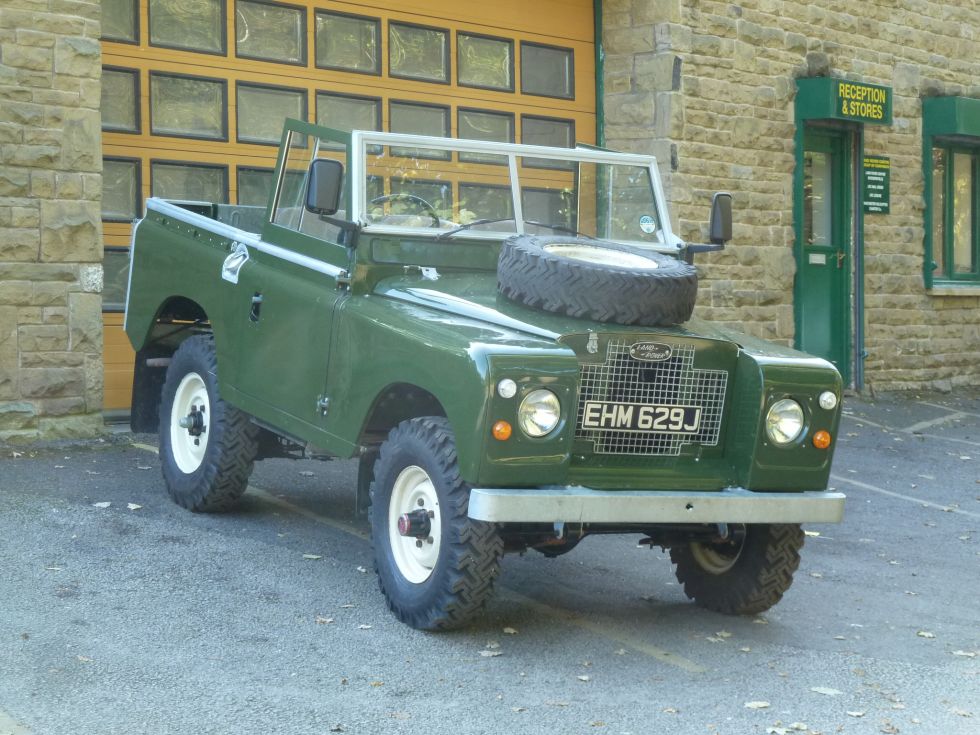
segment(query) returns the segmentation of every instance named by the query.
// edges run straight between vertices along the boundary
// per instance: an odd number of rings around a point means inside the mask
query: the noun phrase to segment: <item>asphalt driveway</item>
[[[267,733],[309,734],[399,732],[454,733],[905,733],[968,735],[980,730],[980,392],[848,399],[831,486],[849,494],[845,523],[810,527],[797,580],[780,605],[760,617],[730,618],[695,608],[683,595],[664,553],[637,547],[635,537],[589,538],[570,555],[550,560],[535,553],[505,558],[498,592],[485,615],[464,631],[430,635],[403,627],[387,612],[375,581],[365,523],[353,517],[354,463],[271,460],[259,463],[240,509],[224,515],[191,515],[166,498],[152,438],[118,433],[89,445],[4,449],[0,461],[0,735]]]

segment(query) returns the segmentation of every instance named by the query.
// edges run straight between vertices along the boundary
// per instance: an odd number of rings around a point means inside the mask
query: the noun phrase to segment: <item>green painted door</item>
[[[851,243],[851,173],[850,134],[842,131],[808,129],[804,136],[802,191],[802,216],[796,227],[799,243],[795,306],[798,348],[831,361],[843,375],[846,384],[849,380],[850,317],[849,286]]]

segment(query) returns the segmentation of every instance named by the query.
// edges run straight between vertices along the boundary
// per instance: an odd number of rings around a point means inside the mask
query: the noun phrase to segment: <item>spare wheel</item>
[[[697,273],[693,266],[664,254],[643,251],[611,242],[571,236],[548,236],[518,235],[503,241],[498,264],[498,285],[501,293],[512,300],[533,307],[574,317],[628,325],[668,326],[683,323],[691,317],[697,295]]]

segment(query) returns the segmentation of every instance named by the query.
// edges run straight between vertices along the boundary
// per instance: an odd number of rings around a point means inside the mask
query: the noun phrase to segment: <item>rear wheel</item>
[[[371,519],[373,547],[380,588],[396,618],[415,628],[427,630],[458,628],[479,612],[491,595],[504,546],[496,525],[468,518],[469,487],[459,476],[453,433],[446,418],[428,417],[405,421],[392,430],[380,450],[371,487]]]
[[[803,545],[805,536],[799,524],[732,525],[727,539],[710,542],[698,541],[670,548],[670,557],[676,565],[676,576],[683,586],[686,595],[701,607],[728,614],[754,614],[768,609],[777,603],[792,584],[793,574],[799,566],[799,551]]]
[[[199,335],[186,339],[174,354],[168,367],[162,393],[160,416],[160,457],[167,491],[176,503],[194,512],[213,512],[227,510],[244,493],[257,451],[258,427],[251,423],[247,415],[225,402],[218,393],[217,368],[213,339],[210,335]]]

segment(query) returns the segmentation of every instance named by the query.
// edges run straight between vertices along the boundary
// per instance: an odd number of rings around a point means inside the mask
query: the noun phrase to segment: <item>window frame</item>
[[[516,112],[510,111],[460,106],[456,108],[456,137],[461,139],[460,130],[460,122],[461,116],[467,113],[474,113],[507,118],[510,123],[510,139],[502,142],[511,143],[516,143],[517,127]],[[460,151],[457,156],[460,163],[472,163],[484,165],[505,166],[509,165],[504,155],[504,161],[491,161],[471,158],[474,154]]]
[[[130,264],[127,268],[126,291],[123,295],[123,302],[106,302],[103,298],[101,308],[102,313],[121,313],[125,312],[126,304],[129,288],[131,281],[130,277],[131,267],[131,256],[130,247],[126,245],[104,245],[103,250],[103,264],[107,253],[120,253],[125,252],[129,256]]]
[[[219,25],[220,33],[220,50],[208,50],[187,46],[183,46],[153,42],[151,30],[152,22],[152,0],[146,0],[147,32],[147,45],[154,48],[169,49],[184,52],[198,53],[213,56],[227,57],[229,47],[227,35],[228,17],[228,0],[218,0],[221,8]]]
[[[264,141],[253,139],[246,139],[241,137],[238,113],[239,109],[238,98],[240,87],[295,93],[299,93],[302,97],[303,103],[303,121],[308,121],[309,115],[309,89],[279,85],[268,84],[251,81],[236,79],[235,84],[236,115],[235,122],[235,142],[240,144],[249,145],[279,146],[281,142],[281,127],[280,131],[280,137],[275,140]]]
[[[234,57],[244,59],[270,63],[304,67],[308,66],[309,55],[308,42],[309,38],[308,27],[307,7],[280,2],[274,2],[270,0],[243,0],[246,2],[291,10],[300,11],[302,22],[302,52],[300,61],[284,61],[280,59],[272,59],[265,57],[239,53],[238,46],[238,15],[237,11],[238,5],[242,0],[234,0],[235,10],[235,19],[234,23],[235,39]]]
[[[111,65],[102,65],[102,71],[119,72],[131,74],[135,78],[134,91],[135,97],[134,101],[135,107],[135,129],[111,128],[104,127],[100,118],[100,129],[105,133],[117,133],[129,135],[140,135],[142,130],[141,91],[142,79],[141,70],[137,68],[126,67]]]
[[[388,77],[396,79],[434,84],[451,85],[453,77],[453,68],[451,52],[451,29],[448,28],[394,20],[389,20],[387,25],[388,29],[388,49],[386,58]],[[390,38],[392,26],[397,26],[422,30],[436,31],[444,34],[443,50],[446,63],[446,78],[442,80],[396,73],[392,71],[391,56],[391,50],[392,46]]]
[[[224,180],[223,199],[226,200],[230,199],[230,173],[228,164],[203,163],[178,159],[162,158],[151,158],[148,162],[148,178],[151,197],[159,197],[153,191],[153,166],[157,164],[177,166],[181,166],[187,168],[192,168],[213,169],[222,171]],[[199,200],[166,200],[169,201],[201,201]],[[215,203],[227,203],[227,201],[222,202],[212,202]]]
[[[324,127],[330,127],[319,122],[319,100],[321,95],[323,95],[357,101],[375,103],[376,117],[376,132],[382,131],[383,125],[383,107],[384,99],[379,96],[353,94],[337,92],[328,89],[317,88],[313,89],[314,101],[313,119],[317,125]]]
[[[382,23],[381,18],[318,8],[314,8],[313,41],[312,55],[314,68],[380,77],[383,73],[384,44],[382,30]],[[321,64],[317,54],[317,16],[333,16],[371,22],[375,27],[377,46],[376,70],[365,70],[333,65]]]
[[[129,163],[134,163],[136,171],[135,182],[135,219],[141,218],[143,214],[143,208],[144,198],[142,195],[143,160],[138,157],[111,155],[102,155],[102,162],[109,161]],[[100,211],[101,222],[132,224],[134,219],[101,216]]]
[[[168,137],[195,140],[229,142],[229,109],[228,92],[229,78],[208,77],[158,70],[150,70],[148,74],[148,81],[147,90],[149,117],[148,133],[153,136],[160,137]],[[154,101],[152,91],[153,76],[189,79],[197,81],[216,82],[222,87],[222,135],[218,137],[207,135],[199,135],[184,133],[154,132],[153,127],[153,117]]]
[[[521,94],[537,97],[566,100],[575,100],[576,89],[575,60],[574,48],[566,47],[532,41],[520,40],[521,57],[520,61],[521,73]],[[568,52],[570,58],[569,65],[569,72],[570,94],[566,95],[542,94],[544,93],[526,91],[524,81],[524,47],[531,47]]]
[[[562,118],[551,116],[532,114],[526,114],[522,113],[520,116],[521,126],[521,144],[528,145],[539,145],[526,143],[524,139],[525,128],[524,124],[526,120],[530,120],[546,122],[565,123],[569,124],[570,128],[570,145],[566,147],[573,150],[576,146],[576,120],[573,118]],[[560,165],[527,164],[526,157],[521,160],[521,166],[532,169],[561,170],[566,171],[571,169],[571,167]]]
[[[118,43],[139,46],[141,41],[140,34],[140,4],[139,0],[132,0],[133,10],[133,40],[110,36],[106,36],[102,34],[102,30],[100,27],[100,41],[105,41],[113,43]],[[101,1],[100,3],[100,11],[101,9]]]
[[[927,233],[931,246],[931,267],[938,263],[936,259],[937,249],[942,252],[942,259],[945,269],[941,272],[937,268],[932,270],[933,283],[939,285],[980,285],[980,140],[972,144],[961,140],[938,137],[931,140],[930,153],[942,149],[946,160],[943,175],[943,212],[932,212],[931,226]],[[971,209],[972,230],[970,241],[974,270],[968,273],[955,273],[953,230],[952,224],[954,213],[953,205],[954,167],[953,162],[955,154],[965,154],[970,157],[971,189],[969,201]],[[943,243],[936,243],[934,238],[936,216],[942,217]],[[936,192],[932,191],[927,202],[929,208],[933,207]]]
[[[493,91],[503,93],[513,93],[516,88],[516,39],[460,30],[456,30],[456,54],[457,58],[456,69],[456,86],[461,87]],[[506,42],[510,48],[510,57],[509,70],[510,82],[508,88],[466,83],[460,80],[459,43],[460,36],[464,36],[486,40]]]

